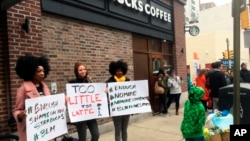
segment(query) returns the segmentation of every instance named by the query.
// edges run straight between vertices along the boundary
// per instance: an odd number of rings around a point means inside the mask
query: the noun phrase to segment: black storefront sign
[[[62,15],[73,18],[94,23],[115,28],[144,35],[162,39],[173,41],[173,22],[172,7],[158,1],[150,0],[41,0],[42,8],[43,11]]]

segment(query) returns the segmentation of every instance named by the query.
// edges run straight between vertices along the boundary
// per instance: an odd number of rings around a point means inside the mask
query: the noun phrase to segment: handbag
[[[156,81],[155,84],[154,91],[155,89],[155,94],[164,94],[165,93],[165,89],[162,87],[158,85],[158,81]]]

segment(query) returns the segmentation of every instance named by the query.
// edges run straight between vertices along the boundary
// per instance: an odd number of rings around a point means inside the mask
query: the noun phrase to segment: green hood
[[[203,88],[194,86],[193,87],[192,86],[188,92],[188,97],[190,101],[190,103],[195,103],[200,102],[201,99],[204,94],[204,92]]]

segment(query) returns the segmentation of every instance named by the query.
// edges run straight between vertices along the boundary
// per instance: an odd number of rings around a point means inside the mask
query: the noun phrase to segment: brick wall
[[[19,79],[15,72],[15,65],[17,57],[26,53],[31,53],[35,55],[39,55],[43,54],[42,39],[41,15],[40,0],[23,0],[23,1],[8,9],[7,12],[7,26],[8,27],[4,29],[7,29],[8,41],[8,46],[5,47],[8,48],[9,53],[8,51],[7,57],[9,61],[9,68],[4,67],[9,70],[10,75],[9,76],[10,84],[9,89],[10,87],[10,98],[11,96],[10,104],[13,105],[15,104],[15,100],[16,92],[17,89],[20,85],[22,81]],[[26,32],[21,29],[22,22],[23,23],[27,17],[30,21],[30,32],[28,33],[24,33]],[[6,128],[6,124],[0,124],[0,131],[7,132],[5,131],[9,128]],[[7,118],[3,118],[5,119],[0,119],[0,122],[5,121],[6,123]],[[1,53],[1,55],[3,54],[5,53]]]
[[[40,0],[23,0],[22,2],[12,7],[7,10],[7,27],[3,28],[2,22],[0,22],[0,31],[7,29],[8,39],[8,50],[9,52],[7,58],[9,61],[9,69],[11,102],[12,106],[15,102],[16,91],[22,81],[17,76],[14,70],[17,57],[26,53],[31,53],[35,55],[48,55],[50,59],[51,69],[52,69],[46,81],[49,86],[52,82],[56,82],[58,87],[58,93],[65,92],[65,85],[69,79],[74,77],[73,69],[74,63],[79,61],[85,63],[94,82],[103,82],[111,76],[108,72],[108,66],[111,61],[115,61],[119,59],[124,59],[129,65],[129,70],[127,76],[133,80],[134,76],[133,65],[132,33],[118,30],[68,18],[47,13],[41,13]],[[184,6],[174,0],[174,21],[175,25],[174,29],[175,35],[174,53],[175,59],[175,65],[178,73],[186,80],[186,55],[180,53],[180,49],[185,47],[184,20]],[[0,113],[0,132],[3,133],[7,131],[6,126],[6,108],[1,105]],[[7,89],[6,82],[4,82],[3,74],[4,70],[0,69],[0,100],[4,101]],[[4,32],[0,32],[0,66],[2,69],[4,64],[3,55],[3,42]],[[26,33],[21,29],[21,25],[27,17],[30,21],[30,32]],[[99,120],[100,124],[111,120],[108,118]]]
[[[186,55],[186,51],[185,36],[184,25],[185,27],[184,14],[184,5],[181,3],[177,1],[174,1],[173,5],[174,9],[173,16],[174,18],[172,22],[174,22],[174,30],[175,38],[173,46],[174,46],[174,52],[173,50],[174,58],[174,68],[176,68],[177,72],[177,74],[183,78],[184,82],[182,91],[187,91],[187,74]],[[184,53],[181,53],[181,49],[183,48],[184,49]]]
[[[89,74],[94,82],[103,82],[108,79],[110,75],[108,71],[108,66],[111,61],[115,61],[119,59],[124,59],[129,65],[128,77],[133,78],[133,71],[132,36],[130,32],[124,32],[109,28],[79,21],[70,19],[69,18],[43,13],[42,19],[43,35],[43,41],[44,53],[49,56],[52,69],[48,78],[46,82],[56,82],[58,87],[59,92],[65,92],[65,83],[70,79],[75,77],[73,67],[76,62],[82,62],[86,65],[89,70]]]
[[[94,82],[105,82],[110,76],[108,69],[109,64],[111,61],[115,61],[119,59],[123,59],[127,62],[129,66],[129,70],[127,76],[132,79],[134,74],[133,69],[132,34],[130,33],[117,30],[80,21],[60,16],[43,13],[42,19],[43,35],[43,41],[44,53],[49,56],[52,70],[46,80],[49,84],[52,82],[56,82],[58,87],[58,93],[65,92],[65,85],[68,81],[70,79],[74,78],[74,66],[75,62],[82,62],[86,65],[89,70],[89,74]],[[99,122],[100,124],[106,122],[111,120],[109,119],[100,119]]]

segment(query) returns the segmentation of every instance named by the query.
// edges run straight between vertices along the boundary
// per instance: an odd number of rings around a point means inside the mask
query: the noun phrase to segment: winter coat
[[[208,100],[209,98],[209,89],[206,88],[206,76],[204,75],[200,75],[202,76],[197,76],[196,81],[196,86],[201,87],[203,88],[204,92],[204,94],[202,98],[200,99],[204,100]]]
[[[16,104],[14,108],[13,113],[14,117],[17,122],[18,133],[19,139],[21,141],[25,141],[27,140],[26,131],[26,119],[20,120],[18,122],[18,114],[25,110],[25,100],[28,99],[33,98],[40,97],[40,95],[36,87],[33,83],[32,81],[24,81],[22,85],[21,85],[17,91],[16,100]],[[50,90],[46,84],[44,83],[46,82],[41,82],[41,83],[43,87],[43,92],[45,96],[50,95]]]

